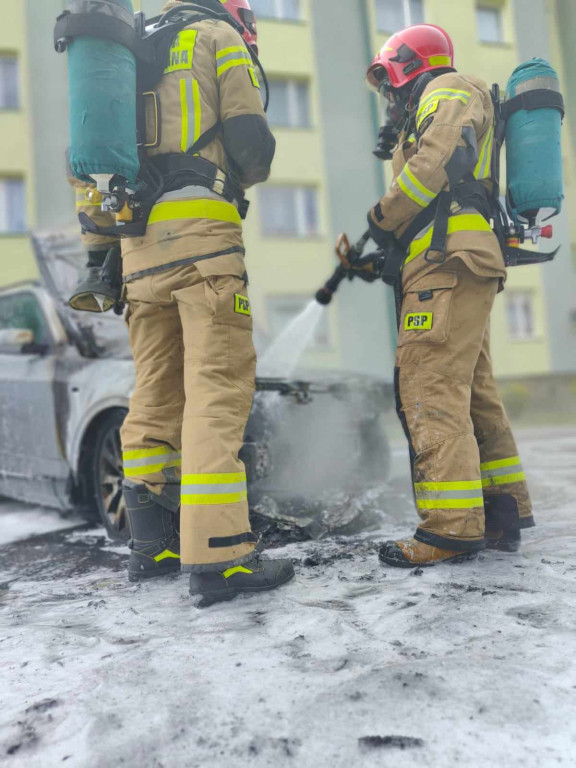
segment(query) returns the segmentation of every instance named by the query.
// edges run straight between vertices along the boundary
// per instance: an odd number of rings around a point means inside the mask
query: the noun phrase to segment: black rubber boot
[[[216,603],[231,600],[241,593],[249,594],[272,590],[290,581],[295,575],[293,564],[288,560],[267,560],[257,554],[249,560],[239,566],[232,567],[222,572],[191,573],[190,578],[190,596],[195,597],[201,597],[197,607],[203,608]]]
[[[153,494],[143,484],[135,486],[124,485],[124,492],[131,531],[130,548],[129,577],[130,581],[156,577],[180,571],[180,541],[177,526],[177,514],[163,507],[158,501],[158,497]]]
[[[484,501],[487,548],[510,553],[519,551],[521,544],[521,531],[517,500],[509,494],[486,496]]]

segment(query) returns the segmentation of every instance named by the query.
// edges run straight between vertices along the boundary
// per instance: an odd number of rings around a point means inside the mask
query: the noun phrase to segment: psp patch
[[[427,313],[409,313],[405,316],[404,329],[408,331],[431,330],[433,326],[433,315],[432,311]]]
[[[250,302],[248,297],[239,294],[235,294],[235,312],[244,315],[251,316],[251,307]]]

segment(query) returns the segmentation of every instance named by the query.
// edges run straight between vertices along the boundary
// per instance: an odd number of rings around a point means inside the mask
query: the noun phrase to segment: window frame
[[[425,0],[421,0],[423,21],[421,22],[414,22],[412,19],[412,10],[410,6],[411,0],[402,0],[403,26],[399,29],[418,23],[425,23],[426,16],[425,11]],[[393,34],[400,30],[387,29],[380,25],[378,17],[379,13],[378,8],[378,0],[375,0],[374,5],[376,28],[379,33],[388,33]]]
[[[508,336],[511,342],[533,342],[538,340],[539,336],[537,324],[534,290],[529,289],[510,289],[505,293],[506,305],[506,320]],[[526,326],[525,319],[522,315],[524,309],[521,303],[527,299],[530,313],[531,332],[527,332],[525,326]],[[511,314],[514,315],[514,328],[511,322]]]
[[[15,76],[16,104],[12,106],[3,106],[0,102],[0,113],[13,112],[19,112],[22,108],[21,78],[20,75],[20,57],[17,51],[0,51],[0,61],[7,60],[15,62]]]
[[[272,128],[304,131],[313,129],[311,94],[311,87],[310,80],[304,78],[288,77],[270,77],[270,84],[281,83],[286,85],[286,100],[289,123],[281,123],[275,122],[269,117],[267,117]],[[294,114],[300,119],[300,105],[298,97],[298,87],[303,87],[305,90],[307,103],[306,108],[305,120],[302,122],[292,120]]]
[[[28,222],[28,209],[27,186],[27,180],[25,176],[5,174],[0,176],[0,186],[5,182],[20,182],[22,187],[23,215],[23,225],[22,229],[10,228],[2,229],[0,225],[0,238],[5,237],[19,237],[26,236],[29,231]],[[0,223],[2,219],[4,212],[0,212]],[[6,211],[6,219],[8,219],[8,211]],[[2,199],[2,194],[0,194],[0,202]]]
[[[488,2],[485,0],[480,0],[475,6],[477,37],[478,42],[482,45],[491,45],[496,46],[506,44],[506,40],[503,7],[499,4],[495,4]],[[486,11],[495,13],[498,20],[499,40],[486,40],[481,37],[479,13],[482,11]]]
[[[295,239],[299,240],[316,239],[321,238],[321,224],[319,200],[319,187],[312,184],[282,183],[274,183],[260,187],[259,196],[260,233],[262,238],[269,239]],[[262,200],[266,198],[266,193],[275,188],[287,190],[292,190],[296,193],[295,200],[295,217],[296,229],[290,233],[266,231],[264,224]],[[306,221],[307,217],[305,193],[311,190],[315,196],[315,231],[311,232],[307,230]]]
[[[305,19],[304,15],[303,0],[296,0],[298,7],[298,14],[297,18],[283,15],[284,5],[287,0],[271,0],[274,7],[274,15],[262,15],[262,12],[255,11],[256,18],[257,22],[261,21],[271,21],[287,23],[293,23],[297,24],[303,22]]]

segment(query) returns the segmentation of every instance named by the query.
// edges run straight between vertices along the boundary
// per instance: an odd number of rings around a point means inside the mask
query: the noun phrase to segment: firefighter
[[[395,366],[397,411],[409,443],[415,500],[421,521],[413,538],[384,544],[379,555],[386,564],[397,567],[431,566],[443,562],[468,560],[486,546],[506,551],[517,551],[522,529],[534,526],[526,480],[512,432],[493,378],[490,350],[490,314],[496,294],[503,288],[506,272],[502,252],[491,227],[492,158],[494,135],[494,110],[489,90],[478,77],[460,75],[454,68],[454,48],[446,31],[431,25],[416,25],[394,35],[379,52],[368,72],[368,81],[403,118],[392,162],[393,180],[386,194],[367,216],[372,237],[382,249],[389,248],[392,241],[400,242],[405,251],[398,282],[399,333]]]
[[[144,237],[123,239],[122,250],[127,322],[136,371],[136,382],[122,436],[125,483],[124,490],[132,534],[129,573],[132,580],[183,571],[190,574],[190,594],[200,597],[202,605],[230,599],[242,592],[258,592],[279,587],[295,575],[291,561],[261,559],[249,519],[245,466],[239,458],[255,387],[255,356],[241,222],[244,189],[267,179],[276,147],[262,107],[261,85],[247,46],[257,47],[256,21],[247,0],[222,0],[227,11],[244,27],[243,37],[227,22],[209,17],[192,23],[175,37],[161,80],[146,103],[148,156],[170,181],[170,187],[152,208]],[[79,211],[101,213],[89,190],[78,189]],[[103,251],[115,243],[100,236],[86,235],[100,265]],[[180,3],[173,0],[164,7],[164,13]],[[230,188],[237,190],[237,199],[230,202]]]

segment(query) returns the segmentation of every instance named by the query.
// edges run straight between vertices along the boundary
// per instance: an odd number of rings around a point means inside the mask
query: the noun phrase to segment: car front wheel
[[[122,484],[124,479],[120,435],[120,430],[126,415],[124,409],[114,409],[106,414],[97,425],[90,441],[90,449],[87,453],[84,465],[84,475],[86,482],[88,504],[94,513],[94,517],[105,527],[109,536],[113,539],[126,541],[130,536],[129,524],[122,489]]]

